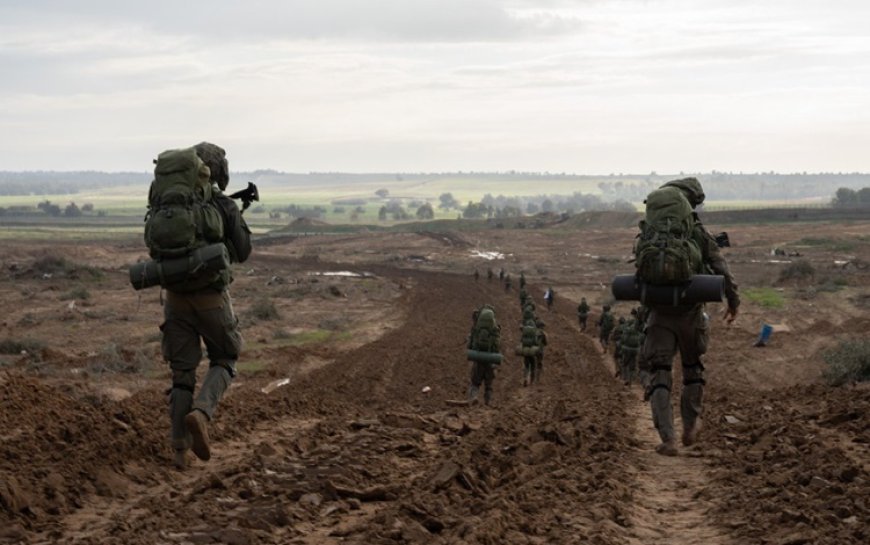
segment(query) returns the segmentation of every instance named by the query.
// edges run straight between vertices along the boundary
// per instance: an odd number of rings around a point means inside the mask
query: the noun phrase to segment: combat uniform
[[[236,373],[235,367],[242,345],[238,322],[233,310],[228,288],[231,278],[228,272],[224,280],[196,292],[176,292],[168,288],[164,306],[164,321],[160,328],[162,332],[162,352],[172,371],[172,386],[170,393],[171,445],[177,452],[176,465],[183,466],[183,452],[191,448],[194,440],[185,421],[188,416],[198,411],[211,421],[219,401]],[[229,251],[231,262],[244,262],[251,253],[250,232],[235,202],[217,190],[214,199],[224,222],[225,244]],[[203,341],[209,361],[209,369],[195,397],[196,370],[201,359]],[[195,449],[197,456],[208,460],[208,451],[199,452]]]
[[[579,324],[581,331],[585,331],[587,324],[588,315],[590,308],[584,297],[578,306],[577,312],[578,316]]]
[[[672,367],[675,354],[679,351],[682,365],[683,385],[680,407],[683,429],[683,444],[690,444],[702,413],[704,378],[701,356],[706,352],[709,338],[708,317],[702,304],[677,306],[651,306],[646,325],[646,338],[639,358],[650,374],[650,378],[645,397],[650,400],[654,424],[661,438],[660,452],[672,454],[675,436],[670,394],[672,386]],[[705,268],[714,274],[721,275],[725,277],[725,292],[729,309],[735,313],[740,303],[734,278],[712,235],[706,231],[695,213],[695,226],[692,236],[699,247]],[[703,201],[703,193],[696,179],[693,185],[687,188],[675,183],[664,184],[680,187],[684,192],[696,192],[689,200],[693,207]]]

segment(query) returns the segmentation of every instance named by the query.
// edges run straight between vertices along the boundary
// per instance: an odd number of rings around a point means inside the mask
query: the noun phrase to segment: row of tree
[[[870,206],[870,187],[865,187],[858,190],[857,191],[849,188],[839,188],[831,202],[833,206],[842,208],[845,207]]]

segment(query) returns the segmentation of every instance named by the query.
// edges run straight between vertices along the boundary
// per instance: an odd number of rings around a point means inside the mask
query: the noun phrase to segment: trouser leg
[[[494,375],[495,375],[494,370],[491,364],[480,364],[485,367],[484,382],[485,389],[484,396],[484,401],[486,405],[489,405],[492,399]]]
[[[202,411],[211,420],[219,402],[223,395],[230,385],[233,375],[227,367],[223,365],[212,365],[209,369],[205,377],[193,404],[193,408]]]
[[[171,433],[171,444],[173,449],[178,450],[184,450],[189,449],[192,445],[192,439],[190,434],[187,430],[184,421],[184,417],[190,412],[193,402],[193,397],[192,388],[180,388],[178,384],[174,383],[170,393],[169,411],[170,415]]]
[[[693,366],[683,367],[683,388],[681,398],[681,416],[684,429],[691,429],[694,425],[697,419],[701,417],[703,409],[703,398],[704,382],[703,375],[704,367],[700,363]]]
[[[650,389],[650,402],[653,420],[654,425],[658,431],[662,442],[670,441],[675,439],[672,404],[671,405],[670,392],[672,385],[672,374],[670,370],[660,370],[653,373]]]

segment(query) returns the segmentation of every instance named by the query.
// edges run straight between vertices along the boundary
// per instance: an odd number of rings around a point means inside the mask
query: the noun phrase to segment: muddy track
[[[364,268],[405,287],[396,307],[400,325],[356,349],[274,347],[274,375],[291,379],[287,385],[264,395],[261,382],[240,380],[221,405],[214,431],[213,459],[181,473],[170,469],[163,393],[154,386],[125,401],[92,405],[24,376],[10,374],[0,384],[5,396],[0,417],[17,424],[4,430],[2,469],[7,478],[4,503],[16,498],[27,505],[22,514],[0,518],[6,527],[0,541],[38,543],[599,543],[730,543],[730,535],[753,535],[730,525],[746,508],[714,497],[717,492],[737,490],[741,481],[714,468],[728,457],[723,448],[686,452],[671,460],[651,454],[656,438],[638,391],[626,389],[612,378],[610,360],[601,355],[593,338],[578,331],[572,305],[561,299],[552,312],[540,308],[549,336],[541,384],[523,388],[521,359],[511,354],[519,339],[520,312],[516,289],[506,293],[500,284],[451,274],[371,266]],[[445,401],[464,398],[470,372],[463,350],[472,310],[483,303],[494,304],[503,332],[502,351],[509,356],[496,377],[494,406],[453,407]],[[269,266],[299,264],[269,255]],[[540,302],[544,287],[530,286],[530,291]],[[301,365],[308,357],[317,357],[319,365]],[[727,432],[712,426],[717,439]]]

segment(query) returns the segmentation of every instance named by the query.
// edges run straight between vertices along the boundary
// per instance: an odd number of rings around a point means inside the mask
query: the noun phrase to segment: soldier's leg
[[[706,322],[701,312],[697,315],[687,318],[681,331],[680,346],[683,376],[683,389],[681,397],[681,415],[683,427],[683,443],[688,446],[695,442],[700,428],[703,405],[703,394],[705,383],[704,374],[704,367],[700,357],[706,352],[709,335]]]
[[[672,385],[672,362],[677,349],[677,338],[674,332],[662,326],[654,325],[649,327],[643,349],[644,359],[649,362],[651,377],[645,396],[650,401],[654,425],[658,431],[663,445],[667,444],[672,445],[675,441],[673,414],[670,397]]]
[[[472,363],[471,372],[471,379],[468,394],[469,401],[474,401],[477,396],[478,390],[484,378],[483,373],[483,364],[476,361]]]
[[[485,387],[484,398],[485,405],[490,405],[493,393],[493,383],[495,375],[494,365],[488,363],[484,363],[480,365],[484,371],[484,383]]]
[[[242,346],[242,341],[237,318],[234,313],[228,292],[224,291],[220,297],[220,305],[216,308],[204,308],[199,313],[199,326],[206,345],[210,366],[192,408],[203,412],[211,420],[220,400],[230,384],[236,373],[235,365]]]
[[[535,368],[533,376],[533,381],[537,384],[540,380],[541,376],[543,367],[544,353],[544,349],[542,346],[539,352],[535,359]]]
[[[534,358],[530,356],[524,356],[524,372],[523,385],[526,386],[530,383],[532,375],[532,371],[534,364]]]
[[[190,308],[186,308],[183,300],[167,297],[164,309],[165,321],[161,328],[163,334],[162,341],[163,358],[169,362],[172,373],[172,386],[169,397],[169,409],[171,429],[171,446],[177,451],[182,451],[181,457],[176,459],[176,466],[183,462],[183,452],[192,447],[192,439],[183,419],[192,408],[194,391],[196,384],[196,368],[202,356],[200,338],[191,320]]]

